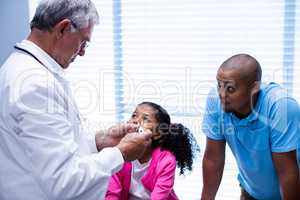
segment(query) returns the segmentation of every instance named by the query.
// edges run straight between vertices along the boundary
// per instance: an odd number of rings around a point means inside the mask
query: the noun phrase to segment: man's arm
[[[293,200],[300,199],[300,184],[299,173],[299,169],[297,165],[296,150],[288,152],[280,153],[272,153],[272,157],[275,164],[276,171],[278,175],[280,184],[280,188],[282,197],[282,199],[287,200]]]
[[[300,192],[299,177],[299,170],[297,165],[296,150],[299,145],[300,138],[299,131],[300,113],[299,106],[296,100],[289,97],[285,97],[275,101],[271,108],[269,117],[270,117],[271,142],[271,146],[272,156],[277,174],[279,179],[280,185],[281,194],[283,199],[300,199],[299,192]]]
[[[210,139],[207,137],[206,147],[204,155],[202,164],[203,166],[203,184],[202,195],[201,199],[204,200],[209,200],[214,199],[220,184],[222,178],[225,160],[225,152],[226,144],[224,140],[214,140]]]

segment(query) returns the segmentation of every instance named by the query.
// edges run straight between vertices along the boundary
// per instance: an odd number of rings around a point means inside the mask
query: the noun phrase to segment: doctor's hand
[[[119,124],[111,127],[107,130],[103,131],[99,131],[97,132],[95,137],[97,149],[99,151],[106,147],[111,147],[116,146],[125,135],[131,133],[136,132],[138,128],[138,125],[126,123],[122,124]]]
[[[131,161],[140,158],[144,153],[146,149],[150,147],[151,143],[151,139],[152,135],[151,131],[147,130],[146,130],[142,133],[144,134],[136,133],[138,132],[128,134],[124,137],[116,147],[120,150],[122,154],[125,161]]]

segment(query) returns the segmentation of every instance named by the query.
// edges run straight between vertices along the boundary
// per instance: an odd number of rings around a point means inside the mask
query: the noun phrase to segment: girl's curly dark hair
[[[155,112],[155,116],[158,123],[157,130],[161,134],[161,138],[157,140],[153,140],[152,145],[153,149],[160,147],[161,149],[170,151],[175,157],[177,162],[177,165],[180,169],[180,175],[185,173],[186,169],[190,171],[192,170],[193,161],[197,151],[198,153],[200,149],[195,138],[188,128],[185,127],[181,124],[171,123],[170,117],[166,110],[159,105],[151,102],[143,102],[138,105],[147,105],[153,108]]]

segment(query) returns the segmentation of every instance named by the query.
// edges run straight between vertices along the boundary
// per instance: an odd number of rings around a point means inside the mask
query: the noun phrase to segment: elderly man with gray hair
[[[137,127],[125,124],[112,127],[107,130],[99,131],[95,134],[87,134],[82,127],[77,106],[71,94],[68,82],[63,75],[63,69],[67,68],[75,59],[77,55],[83,56],[88,42],[90,41],[94,25],[98,24],[99,17],[94,4],[89,0],[42,0],[37,8],[35,15],[31,23],[31,31],[28,38],[15,46],[15,50],[0,69],[0,161],[1,165],[0,172],[0,200],[64,200],[68,199],[77,200],[86,200],[103,199],[111,175],[121,169],[124,162],[136,159],[143,153],[151,138],[151,134],[148,130],[143,134],[136,133]]]

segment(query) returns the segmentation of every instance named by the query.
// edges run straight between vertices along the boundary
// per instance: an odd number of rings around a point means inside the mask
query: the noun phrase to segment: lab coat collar
[[[49,55],[42,49],[34,43],[28,40],[24,40],[20,43],[17,43],[16,46],[17,47],[25,50],[29,52],[35,56],[49,71],[60,76],[61,78],[65,79],[65,73],[62,67]]]

